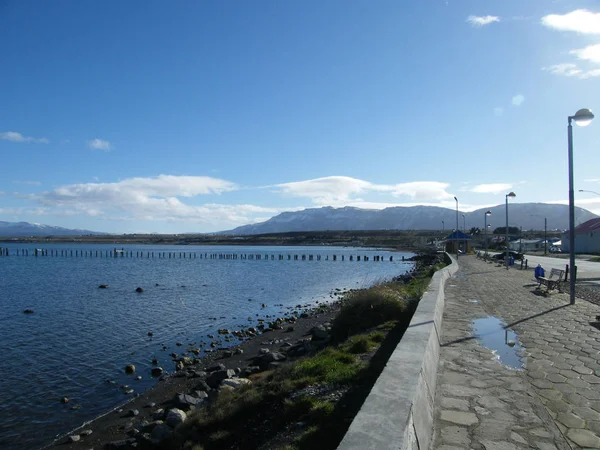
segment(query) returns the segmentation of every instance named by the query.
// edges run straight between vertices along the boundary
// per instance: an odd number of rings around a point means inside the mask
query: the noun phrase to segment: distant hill
[[[456,210],[430,206],[415,206],[413,207],[392,207],[381,210],[373,210],[350,207],[336,208],[330,207],[314,208],[296,212],[284,212],[264,222],[239,227],[221,234],[244,235],[301,231],[345,230],[381,230],[388,229],[413,230],[442,229],[442,221],[444,221],[444,228],[449,231],[456,228]],[[509,226],[521,227],[525,230],[544,230],[544,218],[547,218],[548,229],[568,229],[568,205],[537,203],[509,204]],[[487,210],[493,212],[486,222],[492,224],[491,229],[505,226],[505,205],[499,205],[494,207],[481,209],[467,213],[459,212],[459,229],[463,229],[463,214],[465,215],[466,229],[474,227],[484,228],[484,215]],[[576,223],[581,223],[597,216],[589,211],[576,207],[575,211]]]
[[[75,229],[69,229],[61,227],[25,222],[10,222],[0,221],[0,236],[5,237],[43,236],[71,236],[94,235],[102,235],[107,233],[96,232],[87,230]]]

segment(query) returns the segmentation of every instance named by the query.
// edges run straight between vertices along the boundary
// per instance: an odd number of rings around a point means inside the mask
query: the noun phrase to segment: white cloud
[[[541,22],[546,27],[561,31],[571,31],[583,34],[600,34],[600,13],[596,13],[583,9],[575,10],[563,15],[553,14],[542,17]]]
[[[93,149],[106,151],[110,151],[112,147],[111,143],[105,140],[104,140],[97,138],[90,141],[88,141],[88,146]]]
[[[254,215],[276,214],[285,210],[293,210],[293,208],[273,208],[246,204],[230,205],[211,203],[200,205],[185,204],[182,199],[196,197],[200,195],[220,194],[238,189],[237,185],[225,180],[201,176],[181,176],[161,175],[153,178],[132,178],[112,183],[91,183],[67,185],[39,194],[31,194],[26,198],[40,202],[51,215],[71,215],[82,214],[107,220],[186,222],[209,224],[217,229],[252,222]]]
[[[592,179],[584,179],[584,182],[600,182],[600,178],[594,178]]]
[[[600,43],[595,45],[591,45],[584,48],[570,51],[570,54],[574,54],[580,59],[590,61],[596,63],[600,63]]]
[[[512,104],[515,106],[519,106],[524,102],[525,98],[522,94],[516,94],[512,99]]]
[[[25,143],[43,143],[47,144],[50,141],[46,138],[36,138],[24,136],[20,133],[11,131],[5,132],[0,132],[0,139],[12,142]]]
[[[492,194],[507,193],[513,186],[512,184],[500,183],[491,183],[489,184],[482,184],[475,186],[468,191],[476,193]]]
[[[271,187],[282,193],[296,197],[310,198],[314,204],[333,206],[347,205],[351,202],[362,201],[355,196],[370,192],[384,192],[396,196],[407,196],[416,200],[439,200],[453,197],[446,190],[449,184],[438,182],[419,182],[403,183],[392,185],[384,185],[376,184],[363,180],[342,176],[331,176],[316,179],[279,184]]]
[[[575,64],[571,63],[564,63],[542,68],[542,70],[547,71],[553,74],[562,76],[571,77],[575,77],[581,79],[587,79],[600,76],[600,69],[594,69],[585,71],[580,68]]]
[[[504,113],[504,108],[500,107],[496,107],[495,109],[494,107],[494,115],[497,117],[501,117]]]
[[[495,22],[499,22],[501,17],[488,15],[486,16],[477,16],[471,15],[467,18],[467,22],[471,24],[474,27],[482,27],[490,24]]]

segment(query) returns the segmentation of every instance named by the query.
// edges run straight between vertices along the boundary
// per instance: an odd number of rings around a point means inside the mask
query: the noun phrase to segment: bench
[[[536,279],[539,283],[538,288],[540,288],[542,284],[546,286],[548,290],[558,289],[560,292],[561,284],[564,274],[564,270],[552,268],[549,277],[540,277]]]

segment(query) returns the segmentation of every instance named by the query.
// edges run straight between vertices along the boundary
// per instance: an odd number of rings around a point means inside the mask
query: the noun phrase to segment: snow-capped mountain
[[[74,229],[70,229],[42,224],[23,222],[10,222],[0,221],[0,236],[9,237],[38,236],[74,236],[107,234],[88,230]]]
[[[227,234],[242,235],[301,231],[348,230],[371,230],[394,229],[407,230],[442,229],[451,230],[456,228],[457,217],[456,210],[430,206],[416,206],[412,207],[392,207],[379,210],[372,210],[350,207],[338,208],[328,207],[307,209],[296,212],[284,212],[264,222],[242,226],[222,233]],[[546,217],[548,229],[568,229],[568,205],[536,203],[509,204],[509,226],[521,227],[525,230],[543,230]],[[458,227],[462,230],[464,226],[468,230],[473,227],[484,228],[484,213],[490,209],[491,213],[486,222],[492,225],[491,229],[505,226],[505,204],[465,213],[458,211]],[[589,211],[577,207],[575,211],[576,223],[581,223],[597,216]]]

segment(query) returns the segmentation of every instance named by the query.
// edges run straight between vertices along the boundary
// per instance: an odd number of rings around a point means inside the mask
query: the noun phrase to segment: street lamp
[[[508,199],[509,197],[513,198],[517,195],[513,192],[509,192],[511,193],[506,194],[505,199],[506,220],[505,239],[506,252],[505,261],[506,269],[508,270],[509,249],[508,244],[508,211]]]
[[[580,189],[579,192],[583,192],[592,193],[596,195],[600,196],[600,193],[594,191],[588,190],[584,190]]]
[[[485,212],[484,217],[484,227],[485,239],[485,243],[486,247],[485,248],[485,257],[487,260],[488,253],[488,249],[487,230],[488,227],[487,222],[487,217],[492,214],[490,210],[489,210]]]
[[[578,126],[588,126],[594,118],[592,111],[588,109],[579,109],[574,116],[568,116],[568,153],[569,185],[569,258],[570,280],[570,304],[575,304],[575,277],[576,273],[575,260],[575,232],[574,234],[575,222],[574,195],[573,182],[573,141],[572,124],[573,120]]]
[[[455,237],[456,237],[455,243],[456,247],[456,253],[457,259],[459,254],[458,241],[458,232],[459,228],[458,221],[458,204],[459,204],[458,200],[456,196],[454,196],[454,198],[456,202],[456,232],[457,232]]]
[[[463,220],[463,231],[466,235],[466,223],[465,214],[462,214]]]

